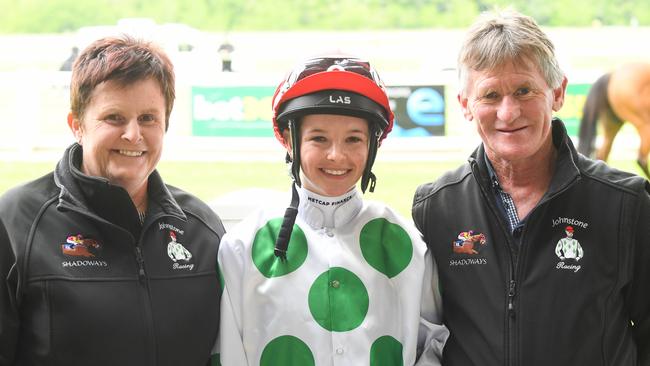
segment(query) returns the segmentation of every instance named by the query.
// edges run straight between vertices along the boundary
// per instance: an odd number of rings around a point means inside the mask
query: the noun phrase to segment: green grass
[[[167,183],[181,188],[194,194],[205,201],[210,201],[229,192],[247,188],[265,188],[283,191],[288,191],[290,182],[285,164],[281,163],[253,162],[160,162],[159,171]],[[465,160],[442,162],[429,161],[419,162],[377,162],[373,170],[377,177],[377,185],[374,193],[365,193],[366,198],[385,202],[408,218],[414,191],[419,184],[434,180],[444,172],[461,164]],[[44,175],[54,168],[55,163],[49,162],[0,162],[0,195],[12,187]],[[620,169],[640,174],[634,162],[630,161],[613,161],[612,165]]]

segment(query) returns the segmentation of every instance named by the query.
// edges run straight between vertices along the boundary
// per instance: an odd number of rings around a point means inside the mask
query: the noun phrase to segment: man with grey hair
[[[650,235],[650,190],[647,181],[635,175],[619,171],[577,153],[561,120],[552,117],[563,105],[567,80],[557,62],[553,44],[532,18],[513,11],[484,15],[469,30],[459,55],[460,90],[458,99],[465,118],[475,124],[482,142],[464,165],[433,182],[419,186],[414,197],[413,218],[438,263],[445,322],[451,333],[443,354],[444,366],[496,366],[511,365],[540,366],[610,365],[623,366],[650,365]],[[559,258],[555,251],[558,241],[564,237],[567,224],[573,228],[573,238],[579,241],[583,250],[581,258]],[[458,234],[470,231],[483,236],[485,242],[473,251],[453,250]]]

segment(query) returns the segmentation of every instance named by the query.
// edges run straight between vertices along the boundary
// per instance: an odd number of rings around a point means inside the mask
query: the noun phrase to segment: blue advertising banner
[[[266,86],[204,87],[193,86],[191,94],[192,98],[192,136],[272,137],[273,133],[271,125],[271,100],[275,88]],[[432,136],[445,134],[445,109],[444,86],[425,85],[427,86],[391,86],[387,88],[391,106],[395,114],[395,125],[391,135],[397,137]]]
[[[391,86],[386,88],[390,99],[391,107],[395,115],[395,125],[391,135],[395,137],[414,137],[439,136],[445,134],[445,111],[444,86],[440,85],[428,85],[424,86]]]

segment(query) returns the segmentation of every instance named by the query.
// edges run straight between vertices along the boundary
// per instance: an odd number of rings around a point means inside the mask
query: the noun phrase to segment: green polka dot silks
[[[273,256],[273,248],[283,213],[283,208],[262,210],[246,219],[225,235],[220,247],[219,264],[225,283],[221,307],[220,353],[222,365],[275,365],[292,366],[315,365],[414,365],[418,347],[425,350],[425,357],[432,357],[430,364],[439,365],[439,352],[431,352],[436,346],[441,350],[447,335],[446,328],[439,326],[440,314],[433,301],[431,277],[433,263],[417,231],[394,211],[379,203],[362,201],[360,193],[353,191],[342,197],[321,197],[301,188],[299,211],[288,248],[286,263]],[[418,340],[430,339],[430,344],[418,344]]]

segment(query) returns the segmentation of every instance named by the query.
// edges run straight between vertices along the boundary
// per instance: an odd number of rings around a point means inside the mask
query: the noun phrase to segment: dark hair
[[[164,51],[153,43],[137,39],[127,35],[123,35],[119,37],[108,37],[97,40],[84,49],[75,61],[72,70],[72,78],[70,88],[70,101],[72,114],[78,118],[82,117],[90,101],[92,91],[100,84],[106,81],[115,81],[123,86],[146,79],[151,78],[157,81],[165,98],[166,112],[165,120],[166,124],[165,129],[169,127],[169,118],[173,107],[175,96],[175,78],[172,63]]]

